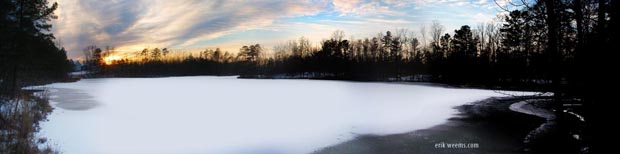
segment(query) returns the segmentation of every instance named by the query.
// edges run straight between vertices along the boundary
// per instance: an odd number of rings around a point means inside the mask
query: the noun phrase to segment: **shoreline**
[[[530,92],[539,92],[544,93],[544,89],[533,88],[525,86],[523,87],[515,87],[515,85],[506,85],[500,86],[488,84],[474,83],[452,83],[440,81],[437,81],[427,77],[422,80],[422,77],[416,78],[410,76],[404,80],[376,79],[360,79],[348,78],[326,77],[310,77],[288,76],[259,75],[251,75],[229,74],[203,74],[201,75],[163,75],[159,76],[145,75],[123,76],[103,76],[95,77],[91,76],[89,77],[85,76],[79,77],[76,79],[67,82],[73,82],[78,81],[81,79],[106,78],[157,78],[180,77],[210,76],[217,77],[235,77],[238,79],[247,79],[270,80],[305,80],[328,81],[362,82],[366,83],[371,82],[377,83],[400,84],[414,84],[450,88],[482,89],[489,90],[503,90],[507,91]]]
[[[545,119],[541,117],[511,110],[510,106],[522,101],[549,98],[544,96],[514,96],[510,97],[493,97],[477,101],[454,107],[460,112],[444,123],[428,128],[405,133],[385,136],[369,135],[360,135],[349,141],[332,146],[326,147],[314,152],[318,154],[325,153],[438,153],[526,153],[526,145],[523,140],[530,132],[545,123]],[[400,84],[416,84],[430,86],[449,88],[468,88],[466,87],[456,87],[446,84],[431,82],[400,82],[372,81],[377,83]],[[477,144],[476,148],[437,148],[437,144],[445,144],[450,144],[454,143]],[[333,81],[350,81],[348,80],[330,80]]]
[[[449,119],[444,123],[427,129],[417,130],[411,132],[384,136],[370,135],[361,135],[352,140],[315,151],[314,154],[350,153],[366,154],[377,153],[407,154],[414,153],[527,153],[524,141],[525,137],[533,130],[546,122],[546,119],[513,111],[509,109],[509,105],[532,98],[526,97],[492,97],[483,100],[455,107],[460,112],[454,117]],[[441,147],[441,144],[461,144],[469,145],[476,145],[476,147],[467,147],[455,148]]]
[[[340,142],[353,139],[354,135],[350,135],[348,130],[359,131],[361,135],[364,132],[384,132],[388,132],[392,131],[394,133],[383,133],[385,134],[389,134],[405,132],[411,129],[403,128],[397,128],[399,127],[412,126],[411,130],[424,129],[442,123],[454,113],[452,106],[462,105],[465,99],[468,101],[474,101],[485,98],[489,96],[502,96],[491,91],[469,90],[446,90],[442,88],[418,89],[422,87],[402,85],[370,84],[378,86],[380,87],[372,88],[373,91],[366,90],[368,84],[348,83],[341,83],[341,81],[334,81],[330,82],[322,81],[298,82],[298,80],[293,83],[279,82],[287,80],[273,80],[268,82],[264,80],[258,80],[254,81],[250,80],[246,80],[240,81],[233,77],[224,77],[228,81],[236,83],[234,84],[226,84],[227,82],[201,77],[193,77],[187,78],[170,79],[176,82],[167,82],[168,84],[160,84],[169,79],[160,79],[154,80],[148,79],[139,81],[127,78],[128,79],[110,79],[116,81],[96,82],[98,81],[87,82],[80,84],[54,85],[58,88],[71,88],[69,87],[83,88],[88,91],[90,87],[99,87],[98,85],[106,84],[105,88],[110,89],[122,89],[128,91],[138,91],[134,89],[130,87],[147,87],[145,89],[153,89],[160,96],[164,93],[171,98],[180,98],[178,97],[172,97],[168,91],[155,90],[158,88],[169,86],[175,86],[170,88],[176,92],[182,89],[187,89],[185,85],[201,87],[208,85],[210,87],[219,87],[221,86],[232,87],[223,89],[225,90],[239,92],[239,90],[243,90],[248,88],[242,88],[234,85],[249,85],[255,87],[263,88],[266,86],[271,86],[275,85],[280,88],[275,89],[292,89],[299,85],[316,85],[322,88],[329,87],[336,87],[331,89],[338,89],[336,92],[326,93],[327,94],[335,99],[340,99],[340,96],[351,96],[352,99],[359,100],[360,98],[353,96],[370,96],[363,99],[372,100],[378,103],[377,106],[371,105],[374,103],[369,103],[366,105],[362,105],[350,106],[351,108],[360,107],[356,112],[344,114],[333,114],[338,116],[330,116],[336,118],[331,122],[320,122],[325,120],[325,118],[311,118],[317,116],[303,116],[300,118],[307,118],[311,122],[319,122],[316,124],[310,124],[308,126],[303,126],[307,122],[301,122],[295,126],[291,126],[285,123],[286,126],[277,126],[280,128],[270,129],[262,129],[265,130],[270,130],[266,132],[274,132],[279,134],[283,131],[272,131],[280,129],[289,130],[292,128],[303,128],[302,131],[309,131],[309,133],[303,133],[290,132],[294,134],[314,134],[313,136],[317,136],[321,134],[316,135],[317,130],[311,129],[314,126],[319,126],[319,130],[323,129],[327,131],[325,134],[332,134],[336,133],[341,134],[345,134],[346,139],[327,144],[323,144],[323,142],[327,142],[331,140],[336,140],[329,135],[324,135],[327,137],[319,137],[324,139],[314,139],[314,137],[307,139],[309,141],[318,141],[316,142],[307,142],[313,144],[317,144],[316,146],[303,143],[304,147],[308,146],[313,148],[308,148],[299,153],[309,153],[317,149],[339,143]],[[119,103],[130,98],[122,92],[115,90],[97,90],[97,93],[89,93],[92,94],[109,94],[107,95],[99,95],[98,98],[119,98],[117,99],[110,99],[107,101],[99,101],[102,103],[102,107],[96,109],[102,109],[96,113],[106,113],[104,114],[99,114],[92,117],[96,120],[106,119],[110,118],[98,118],[101,117],[110,117],[112,111],[121,107],[124,109],[129,105],[131,109],[133,106],[127,103]],[[411,108],[420,108],[424,109],[425,106],[417,105],[409,106],[413,103],[406,103],[410,100],[417,98],[428,98],[426,100],[436,98],[440,98],[440,96],[450,95],[457,94],[453,99],[442,99],[437,101],[451,103],[451,105],[446,104],[442,105],[428,101],[421,101],[421,103],[428,102],[430,106],[441,105],[441,112],[437,112],[442,114],[438,115],[433,112],[425,113],[426,112],[414,113],[409,113]],[[143,117],[135,118],[138,119],[144,117],[153,117],[150,113],[163,113],[159,110],[171,111],[173,113],[178,110],[168,107],[169,103],[162,101],[159,103],[151,103],[154,102],[158,102],[154,99],[148,99],[151,93],[147,93],[141,89],[140,93],[131,95],[132,97],[139,98],[143,102],[149,102],[152,112],[147,112],[141,115]],[[410,115],[414,115],[404,119],[420,119],[418,120],[407,120],[410,122],[416,123],[420,122],[420,126],[416,125],[402,125],[402,120],[393,120],[393,122],[386,122],[386,119],[374,117],[367,117],[369,116],[368,112],[375,113],[379,113],[382,115],[398,115],[402,114],[404,116],[390,116],[394,118]],[[330,103],[326,106],[316,107],[317,109],[321,109],[322,113],[331,113],[329,109],[335,109],[340,108],[349,109],[348,104],[360,104],[356,101],[347,101],[351,103],[340,104],[342,105]],[[139,127],[133,127],[131,130],[125,131],[126,134],[118,135],[111,134],[117,138],[127,138],[128,141],[133,141],[133,139],[140,140],[141,143],[150,143],[150,141],[142,142],[140,138],[134,137],[129,137],[142,134],[139,132],[135,133],[133,129],[138,129]],[[81,116],[73,121],[78,121],[81,125],[87,127],[75,126],[78,130],[98,130],[96,129],[89,129],[88,125],[95,120],[87,120],[90,116]],[[402,96],[402,99],[394,99],[394,104],[386,106],[381,104],[377,101],[385,100],[385,98],[395,98],[393,97],[386,97],[385,93],[387,89],[390,95],[386,96]],[[191,118],[190,119],[178,122],[178,124],[191,124],[197,127],[190,127],[199,130],[207,130],[212,128],[212,126],[204,126],[201,124],[191,123],[187,123],[183,121],[199,121]],[[71,98],[76,100],[71,102],[77,103],[82,100],[90,98],[85,96],[77,98],[74,97],[83,92],[74,92],[65,90],[64,92],[68,92],[72,96]],[[105,131],[70,131],[74,134],[109,134]],[[87,150],[89,148],[81,148],[91,146],[87,144],[84,146],[76,146],[72,147],[65,144],[67,151],[79,151],[83,149]],[[198,136],[203,135],[200,142],[191,142],[194,143],[202,144],[210,142],[209,141],[202,138],[208,137],[210,133],[202,133],[198,135],[195,133],[191,133],[192,136]],[[201,116],[201,114],[191,116],[201,120],[212,117],[218,119],[217,121],[223,121],[217,116],[209,116],[210,114],[203,114],[207,116]],[[48,133],[52,141],[60,141],[56,139],[63,138],[62,133]],[[193,94],[197,90],[189,90],[191,96],[198,96],[196,97],[186,97],[186,100],[198,100],[196,98],[203,98],[202,96]],[[272,148],[275,149],[281,149],[278,147],[284,147],[283,150],[288,150],[288,147],[302,147],[300,146],[288,146],[288,143],[283,143],[282,146],[277,145]],[[301,93],[305,94],[311,92],[317,92],[317,89],[311,87],[306,89],[306,91],[297,91],[294,93]],[[243,110],[244,112],[249,112],[253,115],[260,115],[253,112],[255,111],[260,111],[259,113],[265,112],[252,106],[252,110]],[[133,113],[122,110],[123,111],[113,115],[120,117],[128,117],[128,115],[122,115]],[[124,126],[121,124],[115,125],[113,122],[117,122],[120,120],[110,120],[107,122],[109,120],[104,120],[105,123],[109,123],[109,126]],[[188,135],[181,135],[179,136],[170,136],[165,138],[173,138],[174,140],[187,139],[182,136],[190,136]],[[189,107],[193,109],[204,111],[203,109],[217,109],[214,107]],[[324,102],[326,101],[306,101],[311,103],[303,103],[305,104],[311,104],[310,109],[316,106],[317,102]],[[394,125],[394,130],[384,130],[384,124]],[[73,123],[71,117],[67,118],[65,117],[60,123]],[[49,128],[63,128],[53,130],[72,130],[61,127],[56,127],[53,125],[45,125]],[[430,120],[424,117],[432,117],[434,116],[440,116],[439,120]],[[346,130],[336,130],[332,128],[344,126],[341,124],[345,124]],[[420,97],[415,97],[419,95],[412,95],[410,92],[420,90]],[[105,130],[124,130],[126,129],[116,127],[111,127]],[[224,106],[223,109],[236,109],[237,104],[230,107]],[[262,103],[258,104],[256,103],[243,103],[245,104],[263,106],[265,105]],[[151,123],[147,120],[146,122],[141,121],[143,127],[145,125],[150,125]],[[108,149],[117,149],[114,147],[121,147],[114,145],[109,145]],[[352,125],[355,126],[362,126],[362,127],[351,129],[347,127]],[[394,87],[400,87],[405,89],[391,91]],[[53,99],[62,99],[68,97],[54,96]],[[229,130],[226,125],[218,125],[217,123],[210,125],[219,126],[226,126],[220,128],[226,128]],[[218,95],[219,97],[226,98],[233,98],[226,95]],[[287,102],[283,102],[281,103],[276,103],[276,105],[291,104]],[[210,112],[191,112],[194,113],[218,113],[212,111]],[[231,94],[230,96],[237,96],[235,93],[225,92],[227,94]],[[50,119],[50,121],[58,121],[59,117]],[[185,91],[178,94],[186,96],[188,95]],[[305,115],[314,115],[315,111],[310,111],[310,114],[302,114]],[[176,119],[181,119],[179,118],[166,116],[165,118]],[[340,113],[342,110],[337,109],[333,113]],[[209,91],[208,88],[203,88],[202,92]],[[80,138],[74,139],[69,138],[66,140],[81,140]],[[233,117],[233,121],[241,121],[238,119]],[[131,103],[137,107],[142,105]],[[75,114],[76,115],[80,114],[77,112],[70,112]],[[72,142],[75,143],[89,143],[87,142]],[[280,92],[275,96],[282,96]],[[218,139],[211,139],[216,143]],[[350,94],[363,94],[361,95],[348,95]],[[339,117],[345,117],[342,119],[335,119]],[[243,128],[244,127],[236,127],[232,129]],[[289,117],[282,120],[288,121]],[[276,121],[282,121],[275,117]],[[297,120],[290,119],[294,122],[297,122]],[[185,131],[188,132],[199,132],[197,131]],[[352,91],[349,89],[356,89],[356,91]],[[156,119],[163,119],[156,116]],[[148,85],[146,86],[136,86],[138,85]],[[378,94],[376,95],[366,95],[368,94]],[[430,94],[440,94],[435,96]],[[216,107],[221,108],[221,104]],[[125,123],[122,119],[120,123]],[[270,138],[268,136],[260,138]],[[165,106],[167,107],[160,108],[160,106]],[[55,90],[58,92],[64,90]],[[293,112],[284,112],[289,114]],[[392,119],[389,116],[385,118]],[[334,96],[333,93],[339,94]],[[202,103],[193,103],[196,104],[204,104]],[[322,84],[314,84],[319,82]],[[336,84],[331,82],[339,82]],[[320,92],[316,94],[324,94]],[[308,109],[304,106],[304,110]],[[184,107],[182,111],[186,111]],[[394,110],[386,110],[392,108]],[[328,128],[323,126],[331,126]],[[81,137],[85,135],[77,135]],[[78,149],[76,150],[68,150],[70,149]],[[296,96],[294,95],[286,95],[289,96]],[[59,103],[54,104],[59,106]],[[333,105],[338,105],[333,108]],[[296,138],[296,137],[291,135],[291,137]],[[158,98],[157,98],[157,100],[163,100]],[[291,109],[298,109],[296,107]],[[218,129],[216,126],[214,130]],[[321,100],[327,100],[325,99],[318,99]],[[323,85],[329,85],[327,86],[321,86]],[[110,104],[112,103],[118,103],[116,104]],[[401,113],[399,114],[393,114],[395,113]],[[267,117],[271,118],[273,117],[269,116]],[[268,120],[267,123],[271,123]],[[425,122],[430,124],[424,124]],[[301,135],[303,138],[305,135]],[[285,137],[284,140],[288,140]],[[69,143],[70,141],[65,142]],[[248,101],[240,101],[244,102]]]

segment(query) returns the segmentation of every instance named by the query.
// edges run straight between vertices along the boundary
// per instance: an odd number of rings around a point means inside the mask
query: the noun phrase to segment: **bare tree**
[[[422,40],[422,45],[423,49],[425,49],[427,44],[426,39],[426,35],[427,31],[426,29],[426,25],[422,25],[420,28],[420,32],[419,33],[421,34]]]
[[[94,56],[93,57],[94,52],[97,47],[94,45],[90,45],[83,49],[84,61],[86,63],[87,63],[94,59],[93,58]]]
[[[485,41],[485,30],[486,32],[485,25],[487,24],[481,23],[480,22],[475,30],[476,33],[478,33],[474,35],[478,35],[480,38],[480,44],[479,42],[480,46],[479,48],[482,50],[486,49],[484,47],[484,46],[486,42]]]
[[[431,30],[430,32],[433,42],[433,47],[438,47],[440,42],[439,42],[443,32],[445,28],[443,28],[445,27],[438,22],[440,21],[434,20],[433,21],[431,26]]]
[[[274,55],[275,59],[283,59],[289,56],[288,51],[290,51],[288,45],[286,44],[278,44],[280,45],[276,45],[273,47]]]
[[[490,56],[491,61],[493,62],[497,59],[496,58],[497,53],[496,53],[500,43],[501,36],[498,29],[499,25],[497,23],[493,22],[488,22],[485,28],[485,32],[487,40],[487,49],[489,50]]]
[[[343,40],[345,36],[344,31],[340,30],[337,30],[333,32],[331,37],[332,39],[337,41],[339,42]]]
[[[417,49],[420,43],[419,42],[415,35],[415,33],[411,32],[410,32],[408,41],[409,43],[409,47],[410,49],[407,57],[410,57],[409,61],[410,60],[414,60],[416,56],[420,55],[419,54],[419,51]]]
[[[288,49],[284,49],[290,51],[292,54],[292,56],[297,57],[301,57],[302,55],[302,53],[299,46],[297,41],[296,40],[292,40],[288,41],[287,45],[284,46]]]
[[[298,48],[299,52],[300,52],[298,56],[302,57],[307,56],[310,52],[311,48],[311,44],[308,38],[306,38],[302,36],[299,40],[299,44]]]

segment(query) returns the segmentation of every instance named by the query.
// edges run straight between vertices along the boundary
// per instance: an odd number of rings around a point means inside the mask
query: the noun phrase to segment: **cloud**
[[[227,1],[221,0],[206,1],[192,0],[181,1],[161,0],[112,0],[108,1],[92,0],[59,0],[59,8],[56,12],[60,19],[54,21],[53,31],[55,35],[69,51],[69,57],[81,57],[81,48],[92,44],[113,46],[123,50],[135,50],[146,47],[178,47],[189,46],[201,40],[217,38],[232,32],[255,29],[266,26],[281,18],[318,14],[326,4],[307,1],[269,0],[259,1],[232,0]]]
[[[342,16],[348,15],[363,16],[389,16],[402,15],[403,13],[389,7],[396,7],[396,5],[403,5],[406,3],[395,3],[397,2],[388,3],[384,1],[377,1],[349,0],[333,0],[332,3],[334,11],[338,12]]]
[[[338,12],[346,14],[347,13],[351,13],[355,11],[353,10],[359,6],[357,5],[363,1],[361,0],[333,0],[333,2],[334,10],[338,11]]]
[[[433,20],[440,20],[445,24],[447,29],[456,28],[465,24],[476,24],[492,18],[498,12],[486,7],[497,6],[493,0],[102,0],[58,0],[59,8],[56,13],[60,17],[54,21],[53,33],[67,50],[70,58],[82,57],[81,50],[88,45],[111,46],[121,51],[138,51],[146,47],[154,47],[178,49],[196,49],[208,47],[221,47],[234,53],[242,44],[255,43],[265,44],[268,49],[270,45],[305,36],[317,42],[321,39],[329,37],[330,33],[338,29],[345,30],[349,36],[362,37],[374,36],[379,32],[401,28],[418,29],[419,25],[429,23]]]

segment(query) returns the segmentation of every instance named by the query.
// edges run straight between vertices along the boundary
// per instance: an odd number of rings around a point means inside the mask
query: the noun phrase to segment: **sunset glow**
[[[497,153],[594,153],[606,151],[597,139],[600,133],[597,126],[605,126],[606,115],[597,115],[600,108],[608,108],[612,105],[596,87],[613,83],[614,50],[617,46],[620,0],[0,0],[0,153],[63,153],[72,154],[95,153],[131,154],[204,153],[227,154],[313,154],[352,153],[356,154]]]
[[[110,65],[114,63],[114,62],[122,59],[122,57],[117,55],[109,55],[103,58],[104,62],[106,65]]]
[[[464,24],[473,25],[492,21],[501,12],[497,5],[505,5],[504,0],[496,0],[499,4],[491,0],[444,0],[440,1],[422,0],[404,0],[400,1],[386,0],[303,0],[296,1],[282,0],[262,1],[258,0],[242,1],[189,1],[151,0],[147,1],[129,0],[106,1],[90,0],[58,0],[59,7],[56,13],[58,19],[54,21],[53,31],[56,38],[62,40],[70,58],[78,58],[83,56],[82,49],[88,45],[109,46],[125,52],[136,52],[146,48],[164,48],[196,51],[208,48],[220,48],[225,51],[237,52],[241,46],[249,44],[260,44],[267,50],[272,50],[274,46],[303,36],[310,39],[311,43],[317,44],[336,30],[344,30],[347,38],[361,38],[374,36],[378,33],[401,28],[405,28],[419,36],[420,27],[430,24],[434,19],[444,24],[447,32],[452,32]]]

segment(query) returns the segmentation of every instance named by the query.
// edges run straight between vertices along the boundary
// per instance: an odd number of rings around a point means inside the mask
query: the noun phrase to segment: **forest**
[[[601,127],[603,116],[599,110],[609,105],[605,103],[602,90],[598,87],[612,81],[611,76],[614,53],[612,44],[618,41],[618,2],[609,0],[541,0],[512,5],[519,6],[515,11],[503,8],[506,13],[495,22],[483,23],[474,26],[464,25],[458,29],[448,30],[438,21],[422,26],[417,33],[404,29],[382,32],[373,37],[356,39],[352,38],[348,39],[343,31],[337,30],[328,38],[315,45],[304,37],[277,45],[268,53],[259,43],[241,47],[236,54],[218,49],[206,49],[197,54],[166,57],[175,52],[164,48],[145,49],[136,53],[134,59],[106,60],[106,54],[115,52],[109,47],[105,52],[92,46],[84,52],[91,57],[91,61],[85,62],[87,67],[91,67],[98,73],[93,76],[140,77],[174,76],[181,75],[240,75],[240,78],[265,78],[269,79],[296,78],[364,81],[419,81],[441,83],[457,86],[536,91],[548,92],[552,93],[554,110],[559,117],[564,106],[576,103],[584,105],[582,114],[592,120],[586,131]]]
[[[610,1],[574,1],[539,1],[530,3],[518,10],[506,10],[506,15],[498,17],[498,22],[481,23],[474,26],[464,25],[458,29],[448,30],[437,20],[420,28],[418,33],[405,29],[382,32],[371,38],[349,39],[343,31],[338,30],[318,44],[312,44],[308,38],[303,37],[276,45],[270,52],[259,44],[254,44],[241,47],[238,52],[223,51],[219,49],[206,49],[197,53],[173,56],[175,51],[164,48],[146,48],[130,57],[115,59],[106,59],[107,55],[113,55],[114,49],[110,47],[102,49],[92,45],[84,49],[84,53],[87,58],[85,68],[97,73],[93,76],[146,77],[188,75],[239,75],[243,78],[303,78],[369,81],[428,81],[493,88],[532,89],[547,91],[554,89],[565,89],[567,93],[581,88],[589,80],[587,74],[596,74],[590,68],[600,61],[595,57],[606,52],[609,44],[615,35],[608,33],[613,31],[614,13]]]
[[[23,96],[19,89],[26,86],[75,80],[69,73],[73,71],[84,71],[87,78],[115,77],[150,77],[212,75],[237,75],[241,78],[282,79],[314,79],[368,81],[427,82],[445,83],[456,86],[551,92],[557,110],[565,104],[577,102],[589,106],[582,114],[595,120],[591,129],[600,127],[598,109],[607,107],[597,86],[612,83],[614,48],[613,44],[618,42],[618,1],[606,0],[539,0],[516,5],[520,9],[512,10],[503,7],[505,14],[497,17],[497,21],[472,25],[464,25],[457,29],[446,29],[438,19],[418,30],[399,29],[381,32],[372,37],[360,38],[347,37],[344,31],[337,30],[317,44],[311,43],[310,39],[305,37],[285,42],[266,50],[259,42],[240,47],[238,51],[223,51],[218,48],[211,48],[188,54],[162,47],[158,48],[148,48],[134,52],[131,57],[112,58],[118,52],[112,47],[101,48],[95,45],[84,45],[84,59],[79,62],[67,59],[66,51],[52,33],[50,21],[57,18],[54,12],[58,7],[57,3],[50,4],[45,0],[0,0],[0,112],[0,131],[5,136],[20,133],[24,112],[9,112],[10,99]],[[26,151],[37,148],[32,145],[14,144],[8,137],[0,139],[6,142],[0,148]],[[28,142],[32,134],[30,130],[19,142]],[[74,69],[75,64],[81,69]]]
[[[57,3],[50,4],[45,0],[23,0],[19,1],[9,0],[0,0],[0,153],[55,153],[51,146],[40,143],[45,143],[45,139],[37,139],[35,133],[39,128],[39,122],[45,119],[52,109],[47,100],[42,98],[30,97],[33,91],[22,91],[22,87],[70,80],[66,75],[73,70],[72,61],[68,59],[64,48],[56,41],[54,35],[50,32],[52,25],[48,22],[56,18],[54,12],[58,7]]]
[[[1,0],[0,6],[0,90],[3,94],[8,93],[12,93],[21,87],[30,85],[48,83],[60,80],[64,80],[68,72],[72,71],[72,62],[67,58],[65,49],[60,46],[53,35],[50,31],[52,25],[48,22],[56,18],[53,12],[57,9],[57,4],[50,4],[45,1],[20,1],[20,3],[10,0]]]

